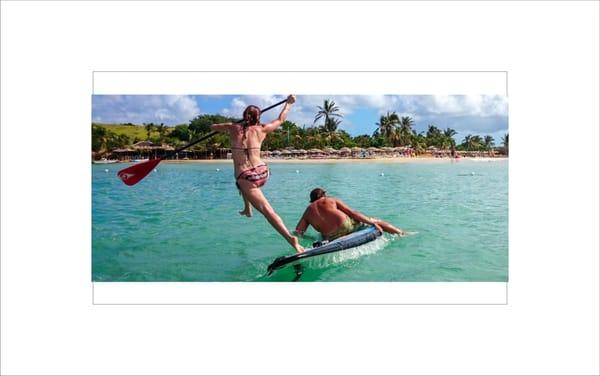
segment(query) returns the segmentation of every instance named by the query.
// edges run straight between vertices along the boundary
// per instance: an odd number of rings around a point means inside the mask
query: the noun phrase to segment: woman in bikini
[[[229,123],[215,124],[211,126],[214,131],[229,132],[236,184],[244,201],[244,208],[239,214],[252,217],[252,206],[265,216],[268,221],[288,242],[297,252],[304,252],[303,248],[299,243],[297,237],[291,235],[280,217],[273,209],[260,189],[266,182],[269,176],[269,168],[260,158],[261,145],[267,134],[278,128],[285,120],[291,106],[295,101],[294,95],[289,95],[286,103],[278,118],[267,124],[260,124],[260,109],[255,106],[248,106],[243,113],[243,124]]]

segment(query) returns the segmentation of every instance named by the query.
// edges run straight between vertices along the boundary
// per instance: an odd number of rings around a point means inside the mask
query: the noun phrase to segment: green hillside
[[[143,125],[113,124],[93,123],[93,126],[97,126],[105,129],[114,133],[118,135],[124,135],[128,137],[131,141],[133,143],[137,141],[144,140],[148,139],[147,131],[145,130]],[[159,137],[159,131],[153,130],[150,134],[151,139]],[[168,127],[166,134],[167,136],[172,132],[172,128]]]

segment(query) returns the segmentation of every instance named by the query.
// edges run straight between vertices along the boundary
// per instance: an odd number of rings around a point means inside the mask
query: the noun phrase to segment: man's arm
[[[340,200],[336,198],[335,200],[337,208],[342,211],[350,217],[360,222],[370,224],[375,224],[372,220],[361,213],[357,211],[350,208],[346,205]]]
[[[213,124],[211,125],[211,129],[214,131],[223,132],[227,132],[233,124],[234,123],[228,122],[230,123],[225,123]]]
[[[299,221],[294,232],[299,236],[303,236],[307,229],[309,224],[306,218],[307,210],[309,209],[307,209]]]
[[[279,127],[286,119],[291,106],[295,101],[295,96],[289,95],[282,111],[277,119],[271,122],[264,125],[262,129],[263,129],[265,133],[269,133],[273,131]]]

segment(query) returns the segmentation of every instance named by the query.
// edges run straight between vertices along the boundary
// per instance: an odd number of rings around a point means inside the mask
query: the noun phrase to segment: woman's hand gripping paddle
[[[217,134],[219,132],[214,131],[192,142],[166,154],[159,158],[154,159],[131,166],[121,170],[117,174],[120,179],[128,186],[133,186],[146,176],[159,164],[162,159],[180,152],[185,149],[209,138]],[[286,102],[287,99],[261,110],[261,114]],[[244,122],[242,120],[237,123]]]

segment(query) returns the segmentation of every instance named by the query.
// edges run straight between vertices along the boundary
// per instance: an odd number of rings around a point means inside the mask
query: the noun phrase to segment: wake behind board
[[[283,256],[276,259],[267,267],[268,275],[272,274],[275,270],[280,269],[288,265],[317,256],[340,251],[359,246],[377,239],[382,234],[373,226],[369,226],[369,227],[359,230],[334,240],[325,244],[308,249],[303,252],[287,256]]]

